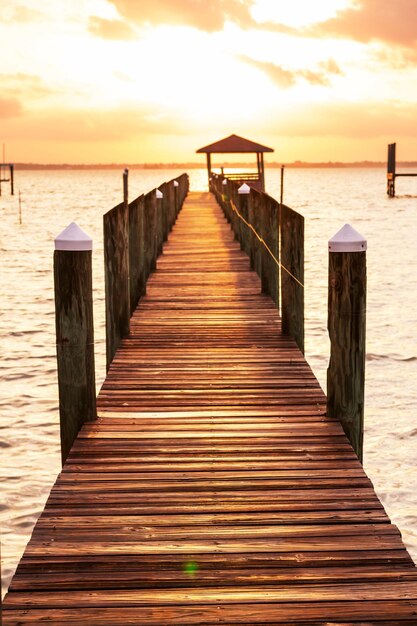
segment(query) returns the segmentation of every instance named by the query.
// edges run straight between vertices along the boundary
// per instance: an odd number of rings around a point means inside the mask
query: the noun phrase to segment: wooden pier
[[[326,398],[295,340],[283,333],[274,300],[261,292],[261,283],[211,193],[190,193],[132,317],[128,337],[121,340],[97,400],[98,419],[83,425],[46,504],[15,575],[3,606],[3,625],[64,624],[125,626],[129,624],[239,624],[403,626],[417,624],[417,571],[402,542],[398,529],[390,522],[338,420],[326,417]]]

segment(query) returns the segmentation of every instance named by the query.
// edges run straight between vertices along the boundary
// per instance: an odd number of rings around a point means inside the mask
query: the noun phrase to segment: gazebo
[[[268,152],[273,152],[273,149],[254,142],[233,134],[228,137],[197,150],[196,153],[206,153],[207,157],[207,165],[209,181],[211,174],[211,154],[215,153],[219,154],[242,153],[255,153],[257,161],[257,173],[245,173],[223,174],[227,178],[241,183],[245,183],[261,191],[265,191],[264,162],[263,153]]]

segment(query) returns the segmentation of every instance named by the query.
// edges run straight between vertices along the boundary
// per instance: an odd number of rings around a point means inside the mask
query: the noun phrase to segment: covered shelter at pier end
[[[256,153],[257,173],[251,172],[243,173],[223,174],[227,178],[233,180],[242,184],[246,183],[260,191],[265,191],[264,160],[263,154],[266,152],[273,152],[273,149],[233,134],[228,137],[201,148],[196,151],[198,153],[206,153],[207,157],[207,167],[209,181],[212,172],[211,157],[212,154],[221,154]]]

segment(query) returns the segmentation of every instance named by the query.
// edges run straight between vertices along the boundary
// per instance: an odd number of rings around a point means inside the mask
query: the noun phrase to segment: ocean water
[[[101,386],[105,373],[104,303],[102,215],[122,200],[122,171],[66,171],[16,171],[15,197],[9,196],[6,184],[0,199],[0,256],[1,278],[0,338],[2,350],[0,365],[0,469],[1,491],[0,510],[2,582],[5,591],[60,467],[59,432],[55,345],[53,278],[53,240],[70,222],[75,221],[94,239],[93,266],[97,388]],[[305,280],[306,356],[324,390],[329,353],[327,326],[327,242],[345,223],[349,223],[368,239],[368,289],[365,433],[364,466],[393,522],[398,525],[411,555],[417,561],[417,259],[416,253],[417,213],[417,178],[398,179],[396,199],[389,199],[385,192],[385,171],[381,169],[288,169],[285,173],[284,202],[305,216]],[[129,197],[133,198],[182,173],[175,170],[130,170]],[[266,169],[266,187],[271,196],[279,197],[280,170]],[[206,170],[189,170],[192,190],[204,189],[207,183]],[[19,190],[21,194],[22,224],[19,223]]]

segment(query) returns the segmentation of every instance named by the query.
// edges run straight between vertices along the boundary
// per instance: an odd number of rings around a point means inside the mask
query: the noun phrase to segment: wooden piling
[[[126,167],[123,173],[123,202],[128,205],[128,179],[129,171]]]
[[[283,204],[284,186],[284,170],[285,166],[283,164],[281,167],[280,187],[280,202],[281,206]]]
[[[103,235],[104,251],[105,273],[106,317],[106,365],[108,370],[121,340],[129,334],[130,328],[129,259],[129,239],[128,208],[125,201],[104,215],[103,219],[104,237]]]
[[[250,191],[250,187],[245,183],[238,187],[238,195],[239,201],[238,205],[240,214],[245,221],[248,222],[249,213]],[[246,224],[240,219],[238,222],[238,228],[240,245],[242,250],[250,257],[250,230]]]
[[[156,249],[155,263],[157,257],[161,254],[163,246],[164,234],[164,207],[163,203],[164,199],[164,195],[162,191],[158,188],[155,193],[156,195]]]
[[[174,200],[175,214],[173,223],[174,223],[180,207],[179,204],[179,182],[175,179],[173,183],[174,189]]]
[[[294,338],[300,350],[304,353],[304,234],[304,217],[281,203],[281,265],[281,305],[282,331]]]
[[[11,191],[11,195],[14,195],[14,164],[10,164],[10,177]]]
[[[61,451],[62,463],[64,463],[83,423],[96,419],[96,402],[93,317],[92,282],[92,240],[74,222],[55,239],[54,268],[56,336],[60,419]]]
[[[260,234],[270,251],[263,247],[262,256],[261,273],[262,290],[273,298],[278,309],[280,305],[280,290],[279,269],[274,259],[270,253],[277,259],[279,258],[280,215],[280,206],[278,202],[267,194],[261,195],[261,211]]]
[[[360,461],[363,459],[363,430],[365,363],[366,297],[366,240],[349,225],[345,225],[329,242],[328,328],[331,346],[330,359],[327,375],[327,416],[339,419],[346,434]]]
[[[146,271],[147,277],[156,268],[157,248],[157,218],[156,195],[155,189],[145,195],[144,199],[145,201],[145,222],[146,242],[146,248],[145,252],[146,260]]]
[[[141,296],[146,293],[146,256],[145,247],[146,243],[145,230],[145,221],[144,217],[145,207],[144,196],[141,195],[128,205],[129,225],[129,280],[130,302],[130,314],[132,314],[136,307]]]

